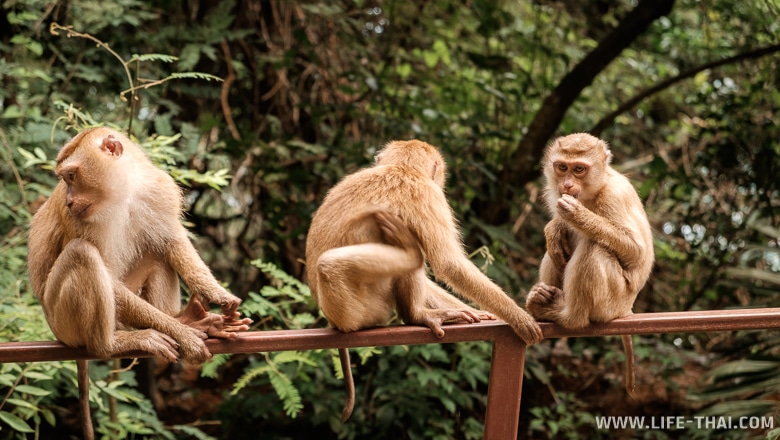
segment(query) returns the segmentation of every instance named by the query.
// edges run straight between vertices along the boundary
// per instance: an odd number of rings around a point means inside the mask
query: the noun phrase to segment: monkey
[[[654,252],[652,232],[644,207],[636,191],[628,179],[611,167],[612,154],[606,142],[587,133],[576,133],[555,139],[546,149],[542,163],[543,171],[546,180],[545,199],[552,218],[544,229],[547,250],[542,259],[539,271],[539,281],[530,290],[526,298],[526,308],[533,317],[540,321],[551,321],[570,329],[580,329],[591,323],[603,323],[630,315],[636,298],[648,279],[654,263]],[[626,354],[625,382],[628,393],[633,396],[635,386],[635,375],[633,343],[630,335],[623,335],[622,340]]]
[[[57,156],[55,172],[59,179],[50,196],[32,217],[28,245],[28,270],[32,289],[38,298],[49,326],[56,338],[67,346],[85,347],[89,355],[105,359],[125,352],[141,350],[167,362],[175,362],[180,358],[191,363],[202,363],[211,356],[203,340],[209,337],[232,339],[250,327],[251,319],[241,318],[237,309],[241,301],[218,283],[193,246],[181,221],[183,202],[182,192],[171,176],[153,165],[143,150],[124,135],[106,126],[84,129],[62,147]],[[88,401],[87,361],[77,361],[84,437],[92,439],[93,434]],[[193,293],[187,307],[181,312],[180,276]],[[210,313],[204,306],[209,303],[220,304],[222,314]]]
[[[405,324],[426,326],[440,339],[445,333],[442,325],[455,321],[471,323],[499,318],[507,322],[518,336],[527,344],[538,343],[543,336],[540,328],[530,315],[519,306],[468,259],[454,215],[445,195],[446,165],[443,157],[436,147],[419,140],[389,142],[376,156],[374,165],[348,175],[330,189],[314,214],[306,240],[306,276],[312,295],[331,326],[345,333],[387,324],[395,311]],[[342,421],[349,419],[354,403],[354,387],[347,349],[340,349],[339,353],[347,389],[347,401],[342,414]],[[435,278],[450,286],[456,293],[474,302],[485,310],[478,310],[467,305],[429,278],[426,271],[426,261]]]

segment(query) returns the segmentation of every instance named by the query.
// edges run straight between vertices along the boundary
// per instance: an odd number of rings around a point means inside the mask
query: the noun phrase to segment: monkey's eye
[[[573,170],[575,174],[581,174],[587,171],[587,167],[583,165],[576,165]]]
[[[567,170],[567,165],[563,163],[558,163],[557,166],[558,170],[562,172],[566,172]]]

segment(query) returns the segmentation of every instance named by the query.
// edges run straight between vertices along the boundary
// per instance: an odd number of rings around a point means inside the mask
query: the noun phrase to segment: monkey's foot
[[[209,337],[228,339],[232,339],[238,337],[237,333],[248,330],[252,320],[248,318],[239,319],[240,314],[236,312],[231,316],[217,314],[207,311],[197,296],[193,296],[184,311],[178,317],[179,322],[204,333]]]
[[[526,309],[536,320],[546,320],[555,321],[557,314],[558,304],[562,301],[564,293],[561,289],[542,282],[539,282],[531,288],[526,297]]]
[[[481,320],[497,320],[498,318],[497,316],[490,312],[471,308],[470,310],[477,315],[480,319]]]
[[[144,351],[154,355],[159,360],[165,362],[177,362],[179,355],[178,351],[179,345],[173,338],[163,333],[153,329],[142,329],[144,330],[122,331],[117,331],[115,334],[114,342],[110,353],[105,353],[108,355],[136,350]]]
[[[470,323],[479,322],[483,319],[495,319],[494,315],[484,312],[468,307],[470,308],[452,309],[429,309],[422,313],[419,318],[409,323],[426,326],[430,328],[438,338],[442,338],[445,333],[442,327],[445,324],[450,323],[463,322]],[[482,318],[482,316],[492,316],[488,318]],[[487,313],[487,315],[482,314]]]

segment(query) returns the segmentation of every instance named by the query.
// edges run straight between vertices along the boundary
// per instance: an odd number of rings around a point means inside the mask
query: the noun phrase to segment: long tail
[[[89,404],[89,365],[87,360],[77,360],[77,376],[79,395],[79,405],[81,413],[83,433],[83,438],[86,440],[94,440],[94,435]]]
[[[626,357],[625,372],[625,382],[627,391],[630,396],[634,396],[635,390],[635,357],[632,336],[630,335],[621,335],[622,340]]]
[[[342,423],[347,421],[353,412],[355,401],[355,388],[352,373],[349,351],[345,348],[339,348],[338,351],[346,388],[346,398],[344,408],[342,414]]]

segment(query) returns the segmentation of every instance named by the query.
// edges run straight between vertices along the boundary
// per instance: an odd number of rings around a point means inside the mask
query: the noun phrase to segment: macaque
[[[307,277],[313,296],[332,327],[346,333],[387,324],[396,310],[405,324],[428,326],[438,338],[444,335],[443,325],[452,322],[476,322],[502,318],[526,344],[537,343],[544,337],[537,323],[469,260],[463,246],[458,228],[444,191],[446,167],[443,157],[436,148],[424,142],[414,140],[390,142],[377,154],[375,165],[347,176],[329,191],[313,218],[306,243]],[[347,404],[342,415],[343,422],[350,416],[354,402],[354,389],[347,350],[341,349],[340,356],[347,386]],[[486,311],[470,307],[446,291],[426,275],[426,259],[434,276],[459,294],[473,301]]]
[[[192,245],[180,220],[183,202],[181,190],[169,175],[154,166],[142,150],[124,135],[110,128],[100,127],[82,131],[63,147],[57,156],[55,172],[60,178],[50,197],[33,216],[29,238],[28,266],[32,287],[39,299],[49,326],[58,340],[71,347],[85,347],[90,355],[105,359],[125,352],[141,350],[169,363],[180,358],[192,363],[202,363],[211,356],[203,341],[208,337],[233,339],[250,327],[251,319],[241,318],[237,308],[242,300],[228,292],[217,282]],[[87,361],[78,361],[85,438],[93,438],[87,397]],[[185,310],[181,312],[179,276],[189,285],[192,295]],[[209,303],[220,304],[222,314],[210,313],[205,306]]]
[[[603,323],[632,314],[633,303],[650,275],[654,260],[652,232],[640,198],[627,178],[610,167],[612,154],[605,142],[589,134],[577,133],[556,139],[546,150],[543,162],[543,169],[546,180],[545,197],[553,218],[544,228],[547,250],[540,265],[540,279],[527,295],[526,308],[538,321],[554,321],[567,329],[580,329],[591,323]],[[626,388],[631,395],[635,387],[634,355],[631,335],[622,336],[626,354]]]

